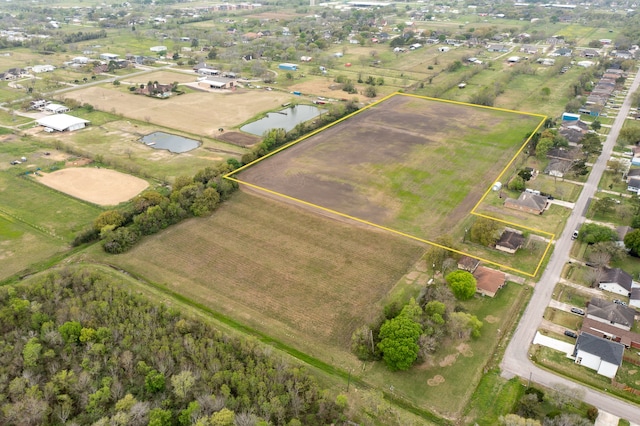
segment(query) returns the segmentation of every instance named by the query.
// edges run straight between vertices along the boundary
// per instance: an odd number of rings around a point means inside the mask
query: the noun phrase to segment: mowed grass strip
[[[98,207],[63,194],[32,181],[30,177],[16,176],[15,172],[17,168],[10,171],[0,171],[0,207],[4,214],[20,221],[53,237],[59,238],[68,242],[74,238],[77,232],[83,229],[92,222],[103,210]]]
[[[5,279],[25,269],[31,264],[42,261],[57,253],[64,251],[67,247],[66,243],[39,232],[20,222],[4,215],[0,212],[0,281]]]
[[[423,247],[404,238],[315,215],[297,207],[275,202],[249,193],[238,193],[209,218],[188,221],[147,239],[126,255],[107,257],[109,262],[167,287],[264,332],[317,356],[319,344],[348,351],[351,333],[357,327],[378,315],[380,308],[375,306],[423,251]]]

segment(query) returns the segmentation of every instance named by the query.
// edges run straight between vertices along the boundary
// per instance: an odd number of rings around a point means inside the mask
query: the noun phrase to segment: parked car
[[[585,311],[579,308],[573,307],[571,308],[571,312],[580,315],[585,315]]]
[[[572,235],[571,239],[574,240],[578,238],[579,232],[578,230],[575,230]]]
[[[625,306],[627,306],[627,303],[621,300],[617,299],[616,298],[613,302],[620,305]]]
[[[576,333],[573,331],[569,330],[565,330],[564,335],[565,335],[572,338],[576,338],[578,337]]]

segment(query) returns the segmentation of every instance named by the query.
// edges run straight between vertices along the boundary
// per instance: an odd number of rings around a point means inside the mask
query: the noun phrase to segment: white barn
[[[37,124],[46,128],[61,132],[68,131],[72,131],[84,128],[90,122],[86,120],[80,118],[65,114],[57,114],[49,116],[36,120]]]

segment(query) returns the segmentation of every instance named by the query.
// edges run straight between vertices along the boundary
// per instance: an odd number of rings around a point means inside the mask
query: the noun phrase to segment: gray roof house
[[[521,233],[506,229],[505,229],[502,234],[495,247],[498,250],[509,253],[513,254],[520,248],[521,248],[525,241],[525,237]]]
[[[548,204],[548,198],[543,196],[526,192],[522,192],[518,199],[507,198],[504,204],[505,207],[509,208],[523,211],[535,214],[542,214],[546,208]]]
[[[611,269],[605,269],[602,277],[599,281],[599,288],[603,290],[607,291],[627,297],[629,297],[633,283],[632,276],[619,268],[615,268]]]
[[[630,330],[633,325],[635,318],[635,309],[599,298],[593,298],[587,308],[587,317],[600,322],[606,323],[625,330]]]
[[[611,378],[615,377],[617,370],[622,363],[624,349],[624,345],[599,337],[584,332],[579,335],[576,343],[573,355],[575,358],[575,363],[596,370],[598,374]]]
[[[631,192],[640,193],[640,178],[630,178],[628,181],[627,190]]]

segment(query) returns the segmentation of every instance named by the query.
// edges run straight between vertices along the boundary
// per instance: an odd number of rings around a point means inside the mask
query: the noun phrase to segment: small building
[[[520,248],[521,248],[525,241],[525,237],[520,233],[513,230],[505,229],[501,235],[495,247],[498,250],[508,253],[513,254]]]
[[[629,306],[632,306],[640,309],[640,287],[638,286],[632,286],[631,292],[629,298]]]
[[[168,51],[167,46],[154,46],[149,48],[150,51],[156,53],[164,52]]]
[[[100,59],[106,61],[113,61],[118,59],[120,55],[109,53],[103,53],[99,55]]]
[[[494,269],[483,266],[479,266],[472,275],[476,278],[476,292],[484,296],[494,297],[497,293],[504,285],[506,281],[506,277],[505,273]]]
[[[298,66],[297,64],[287,63],[282,63],[278,65],[278,68],[282,70],[292,71],[296,71],[298,70]]]
[[[518,56],[512,56],[507,59],[508,64],[509,63],[516,63],[520,62],[520,59],[522,59]]]
[[[55,69],[56,68],[52,65],[36,65],[31,68],[32,72],[36,73],[53,72]]]
[[[88,64],[90,60],[89,58],[81,56],[76,57],[72,58],[72,62],[75,64],[79,64],[81,65]]]
[[[467,271],[471,273],[475,271],[478,266],[480,262],[478,259],[469,256],[463,255],[458,261],[457,265],[459,269]]]
[[[301,56],[300,59],[301,62],[308,62],[312,61],[312,57],[310,56]]]
[[[86,120],[66,114],[56,114],[36,120],[37,124],[46,128],[61,132],[68,131],[72,131],[84,128],[90,122]]]
[[[562,120],[565,121],[576,121],[580,120],[580,114],[579,114],[564,112],[562,115]]]
[[[603,275],[598,284],[600,289],[627,297],[629,296],[633,285],[633,280],[631,275],[619,268],[613,268],[611,269],[605,269]]]
[[[621,366],[624,352],[624,345],[587,333],[581,333],[577,339],[573,355],[575,358],[575,363],[589,368],[595,370],[599,374],[613,379],[617,373],[618,368]]]
[[[232,89],[235,85],[235,80],[226,78],[209,78],[202,80],[198,81],[198,86],[208,89]]]
[[[46,112],[52,114],[63,114],[70,111],[71,110],[67,107],[59,104],[50,103],[43,107],[44,112]]]
[[[208,66],[204,66],[197,69],[196,72],[200,75],[207,76],[211,76],[220,75],[221,71],[217,69]]]
[[[527,192],[523,192],[518,199],[507,198],[504,204],[505,207],[530,213],[535,214],[542,214],[548,206],[548,198],[540,195]]]

